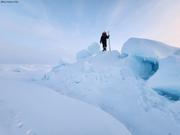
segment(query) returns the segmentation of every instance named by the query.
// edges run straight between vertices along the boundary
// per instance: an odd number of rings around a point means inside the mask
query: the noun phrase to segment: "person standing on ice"
[[[106,32],[103,32],[101,37],[100,40],[100,45],[102,42],[103,47],[103,51],[106,51],[107,45],[107,40],[110,36],[111,35],[107,35]]]

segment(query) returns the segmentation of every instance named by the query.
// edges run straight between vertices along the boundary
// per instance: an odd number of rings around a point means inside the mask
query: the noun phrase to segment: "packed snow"
[[[61,59],[56,66],[42,65],[0,65],[0,134],[7,135],[13,134],[14,135],[43,135],[60,135],[79,135],[83,134],[90,135],[107,135],[180,135],[180,87],[179,83],[180,77],[180,49],[172,47],[160,42],[146,39],[130,38],[123,46],[121,52],[114,50],[110,52],[100,52],[100,44],[94,43],[85,49],[77,53],[77,61],[73,63],[67,63]]]

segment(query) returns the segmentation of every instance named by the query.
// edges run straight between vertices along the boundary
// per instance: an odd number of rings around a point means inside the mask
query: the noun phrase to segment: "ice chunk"
[[[88,47],[88,51],[91,55],[98,54],[100,51],[100,45],[98,43],[94,43],[92,44]]]
[[[148,57],[159,58],[164,58],[174,53],[177,49],[178,48],[172,47],[164,43],[157,41],[146,39],[135,38],[131,38],[126,42],[125,43],[122,48],[122,53],[125,53],[131,55],[135,55]]]
[[[86,50],[81,50],[81,51],[77,53],[76,58],[78,60],[84,59],[90,57],[92,55]]]
[[[98,54],[100,50],[100,45],[97,43],[93,43],[89,46],[87,47],[89,48],[79,51],[76,55],[76,59],[79,60],[87,58],[94,55]]]

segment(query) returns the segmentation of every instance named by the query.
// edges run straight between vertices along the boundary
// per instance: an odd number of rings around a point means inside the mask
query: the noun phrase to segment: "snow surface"
[[[34,73],[34,67],[30,66],[20,66],[20,69],[18,65],[18,73],[13,69],[17,69],[16,66],[1,65],[0,78],[0,135],[101,135],[132,135],[120,122],[115,119],[110,115],[97,108],[90,105],[71,98],[66,97],[48,88],[43,86],[36,83],[32,80],[27,78],[31,78],[30,73]],[[48,67],[44,67],[44,69],[48,70]],[[39,73],[41,68],[39,68],[38,71]],[[36,66],[37,69],[40,66]],[[22,71],[21,69],[27,69]]]
[[[77,54],[77,61],[74,63],[67,63],[62,60],[55,66],[15,65],[0,65],[0,134],[7,135],[36,135],[57,135],[61,134],[68,135],[93,135],[99,134],[108,135],[180,135],[180,100],[176,97],[179,97],[180,64],[180,49],[172,47],[160,42],[146,39],[131,38],[123,46],[121,53],[117,51],[107,52],[100,52],[99,46],[96,42]]]
[[[121,55],[118,51],[107,52],[103,52],[96,55],[89,55],[85,58],[72,64],[68,64],[55,70],[53,68],[49,73],[45,74],[41,83],[64,95],[69,96],[99,107],[110,114],[125,125],[130,130],[133,135],[176,135],[180,134],[180,116],[179,114],[180,110],[179,101],[173,103],[163,96],[159,95],[148,82],[154,76],[161,70],[162,66],[166,67],[167,62],[165,65],[161,65],[160,60],[172,55],[176,52],[177,54],[177,48],[173,48],[160,42],[145,39],[131,38],[123,46]],[[178,74],[178,71],[173,71]],[[160,79],[164,80],[163,77]],[[174,78],[177,82],[176,78]]]

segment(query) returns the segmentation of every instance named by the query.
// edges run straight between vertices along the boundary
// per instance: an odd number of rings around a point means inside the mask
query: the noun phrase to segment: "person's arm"
[[[106,38],[108,39],[110,36],[111,35],[107,35]]]

